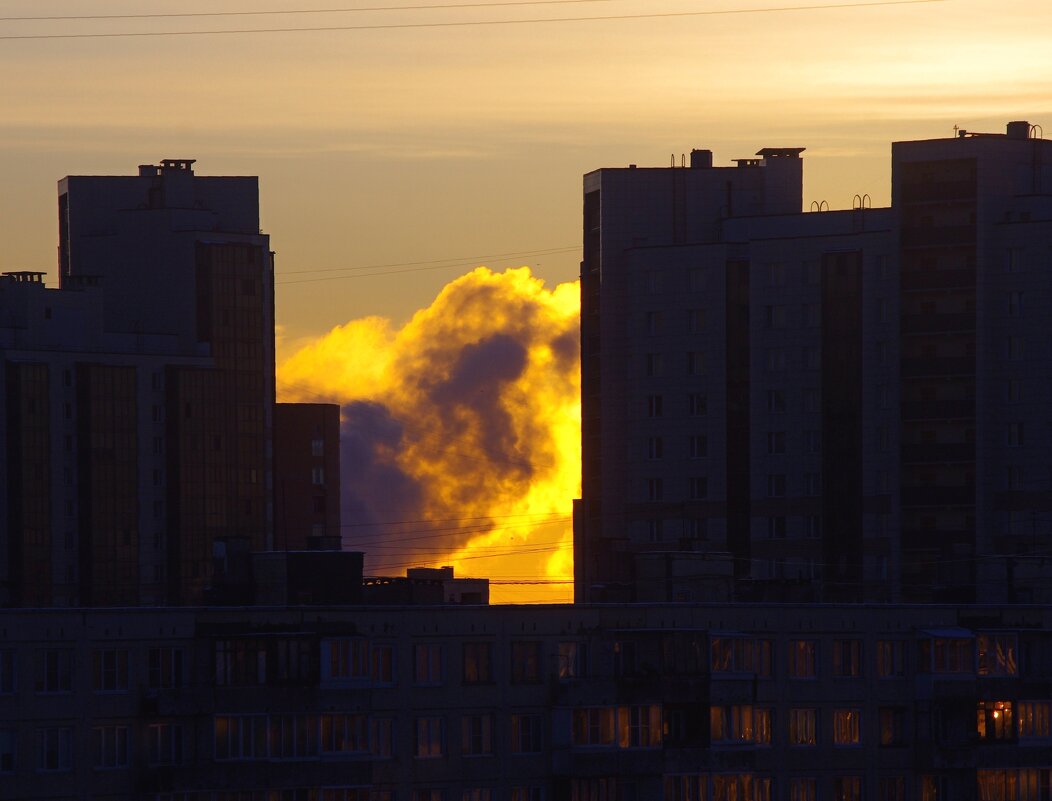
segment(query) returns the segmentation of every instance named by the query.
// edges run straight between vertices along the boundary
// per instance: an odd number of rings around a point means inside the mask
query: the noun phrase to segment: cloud
[[[299,349],[278,367],[279,390],[284,400],[330,399],[341,404],[344,547],[366,551],[366,569],[377,574],[400,574],[407,566],[453,564],[459,574],[508,579],[570,580],[572,572],[571,502],[580,493],[579,292],[576,282],[549,289],[525,267],[497,273],[481,267],[447,284],[429,307],[420,310],[400,330],[378,316],[351,321]],[[494,589],[494,600],[568,600],[570,593],[567,583]]]

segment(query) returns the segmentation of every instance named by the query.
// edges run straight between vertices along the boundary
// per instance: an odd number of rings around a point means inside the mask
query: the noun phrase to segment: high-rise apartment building
[[[241,551],[273,549],[272,464],[274,373],[273,261],[268,237],[259,230],[258,180],[254,177],[203,177],[194,175],[191,160],[165,160],[158,166],[146,165],[134,176],[70,176],[59,182],[59,289],[45,289],[40,272],[9,273],[0,282],[0,402],[5,444],[0,455],[0,500],[6,512],[0,526],[0,603],[19,605],[121,605],[200,602],[206,598],[215,561],[230,541]]]
[[[894,144],[892,206],[873,209],[867,196],[856,196],[853,210],[802,212],[802,148],[767,148],[731,167],[713,167],[709,151],[693,151],[689,167],[604,169],[585,175],[582,283],[583,491],[574,513],[577,601],[756,599],[1012,601],[1047,598],[1046,534],[1052,522],[1052,417],[1052,330],[1043,311],[1052,292],[1046,266],[1052,254],[1052,147],[1026,122],[1012,122],[1003,135],[961,132],[954,138]]]

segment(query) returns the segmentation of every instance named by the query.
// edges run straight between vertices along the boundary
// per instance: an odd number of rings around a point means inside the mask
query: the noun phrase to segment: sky
[[[823,199],[834,209],[850,207],[854,194],[870,193],[875,206],[888,203],[890,141],[953,135],[953,127],[1001,132],[1006,120],[1027,119],[1052,129],[1052,4],[1045,0],[945,0],[819,8],[821,0],[591,0],[500,5],[418,0],[179,0],[0,0],[0,270],[39,269],[55,284],[55,181],[67,174],[133,174],[137,164],[196,157],[198,174],[248,174],[260,176],[262,221],[275,249],[280,364],[338,337],[344,327],[365,319],[383,320],[390,342],[414,332],[414,315],[446,308],[442,291],[481,264],[495,272],[525,265],[553,296],[579,272],[581,174],[603,166],[663,165],[696,147],[712,149],[718,166],[766,147],[804,147],[804,205]],[[413,378],[389,375],[383,391],[348,378],[341,391],[308,377],[300,355],[296,390],[285,380],[287,397],[332,397],[341,403],[399,404]],[[239,12],[237,16],[175,17],[139,19],[16,20],[21,17]],[[353,30],[187,35],[192,30],[359,27]],[[551,299],[520,280],[506,279],[543,307]],[[176,36],[55,38],[69,35],[167,32]],[[537,332],[524,332],[517,342],[529,353]],[[302,13],[254,15],[245,12],[290,10]]]

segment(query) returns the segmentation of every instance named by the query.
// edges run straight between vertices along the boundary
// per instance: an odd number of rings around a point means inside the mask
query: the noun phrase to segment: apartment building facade
[[[634,798],[673,801],[939,801],[946,799],[1045,801],[1052,797],[1052,626],[1046,606],[677,605],[584,607],[295,608],[120,610],[9,610],[0,616],[0,798],[134,798],[164,801],[629,801]]]
[[[1052,334],[1045,315],[1031,307],[1049,295],[1045,265],[1052,249],[1052,147],[1026,123],[1010,123],[1006,134],[963,134],[951,139],[896,143],[892,150],[892,207],[875,209],[860,195],[853,210],[802,212],[802,148],[766,148],[731,167],[714,167],[708,151],[694,151],[689,167],[605,169],[585,175],[582,281],[582,497],[575,509],[576,598],[580,601],[737,599],[910,601],[1045,600],[1049,565],[1039,537],[1049,524],[1052,472],[1044,464]]]

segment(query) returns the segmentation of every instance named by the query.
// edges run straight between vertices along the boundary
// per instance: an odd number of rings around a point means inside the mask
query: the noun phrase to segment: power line
[[[810,11],[927,4],[949,2],[953,0],[871,0],[867,2],[826,4],[697,11],[644,13],[633,14],[500,20],[475,20],[436,22],[375,24],[365,25],[196,30],[11,35],[0,36],[0,41],[62,39],[125,38],[153,38],[175,36],[193,36],[354,31],[368,31],[410,29],[427,29],[602,21],[681,18],[711,16]]]
[[[616,0],[510,0],[506,2],[474,2],[439,4],[373,6],[369,7],[235,11],[122,14],[25,16],[0,17],[0,22],[112,20],[189,18],[258,16],[303,15],[392,11],[459,9],[464,8],[491,8],[611,2]]]

